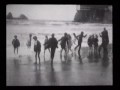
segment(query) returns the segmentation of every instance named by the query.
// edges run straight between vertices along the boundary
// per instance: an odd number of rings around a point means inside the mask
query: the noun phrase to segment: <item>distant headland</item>
[[[13,20],[11,19],[16,20],[28,20],[28,17],[23,14],[22,14],[18,17],[13,17],[12,13],[10,12],[9,12],[6,17],[6,19],[8,19]]]

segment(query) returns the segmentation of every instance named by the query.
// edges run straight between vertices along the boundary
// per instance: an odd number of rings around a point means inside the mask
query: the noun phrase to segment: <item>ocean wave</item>
[[[88,25],[88,27],[91,26],[110,26],[113,24],[107,24],[93,23],[82,23],[78,22],[66,21],[51,21],[37,20],[6,20],[7,24],[14,25],[35,25],[39,26],[37,25],[42,26],[82,26],[80,25],[84,26],[84,24],[86,28]]]

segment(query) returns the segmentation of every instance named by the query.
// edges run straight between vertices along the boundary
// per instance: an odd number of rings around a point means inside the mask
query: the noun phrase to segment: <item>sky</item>
[[[74,18],[76,11],[76,5],[32,5],[26,4],[28,5],[21,4],[13,5],[15,4],[10,4],[6,6],[6,15],[10,12],[12,12],[14,18],[15,17],[19,17],[20,15],[21,14],[25,14],[29,19],[33,19],[48,20],[58,20],[73,21],[74,19]]]

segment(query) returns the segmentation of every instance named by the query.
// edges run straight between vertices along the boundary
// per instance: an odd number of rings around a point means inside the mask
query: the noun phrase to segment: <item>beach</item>
[[[54,86],[79,85],[83,86],[86,85],[112,85],[113,83],[113,75],[112,50],[112,24],[84,24],[80,23],[78,24],[71,22],[66,22],[40,21],[26,21],[28,22],[22,21],[13,21],[11,22],[7,22],[6,27],[7,40],[6,41],[6,68],[7,76],[6,78],[7,86],[48,86],[46,85]],[[81,54],[82,62],[84,63],[80,63],[77,53],[77,49],[76,51],[73,50],[76,45],[71,46],[73,51],[74,51],[74,55],[72,57],[71,52],[68,55],[68,59],[66,63],[64,57],[64,51],[62,61],[60,58],[60,52],[61,46],[60,48],[60,43],[58,43],[58,47],[56,50],[54,59],[53,64],[53,66],[51,66],[50,61],[50,54],[48,50],[46,50],[46,57],[44,61],[44,48],[43,43],[44,45],[45,34],[46,36],[47,34],[50,39],[52,33],[55,33],[55,37],[56,37],[58,41],[64,34],[66,32],[72,35],[72,39],[74,39],[72,33],[76,33],[77,35],[81,33],[83,30],[85,34],[89,34],[88,35],[85,39],[84,37],[81,50]],[[102,32],[105,26],[108,31],[109,39],[110,43],[108,47],[109,55],[108,53],[109,60],[104,61],[102,58],[97,59],[93,58],[94,59],[90,60],[87,58],[88,54],[88,49],[87,40],[89,35],[92,34],[98,34]],[[41,48],[40,59],[41,57],[41,63],[36,65],[34,64],[35,60],[35,54],[33,50],[33,48],[34,42],[32,38],[32,45],[30,49],[27,48],[26,43],[29,37],[30,32],[34,36],[36,35],[41,43],[42,47]],[[14,38],[14,35],[17,35],[20,42],[19,54],[18,55],[16,54],[14,55],[12,43],[12,39]],[[101,43],[101,39],[99,36],[99,42],[99,46]],[[77,40],[76,43],[77,45]]]

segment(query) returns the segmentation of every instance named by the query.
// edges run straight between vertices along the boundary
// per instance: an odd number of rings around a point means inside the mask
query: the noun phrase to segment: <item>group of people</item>
[[[44,59],[45,57],[45,51],[48,49],[51,55],[51,64],[53,64],[54,55],[56,50],[57,47],[58,49],[58,42],[60,42],[61,48],[60,53],[60,57],[62,60],[62,52],[64,49],[65,53],[66,59],[67,57],[67,53],[68,55],[69,51],[71,51],[73,56],[73,52],[71,48],[74,43],[76,45],[74,49],[75,51],[78,47],[79,48],[78,51],[79,58],[81,58],[80,52],[81,48],[81,43],[82,45],[83,38],[87,37],[87,33],[86,36],[83,31],[78,35],[77,36],[74,32],[73,35],[75,39],[72,42],[72,38],[70,34],[66,33],[64,33],[64,37],[63,35],[58,41],[55,37],[55,36],[54,32],[51,36],[51,38],[48,38],[48,36],[45,36],[44,49]],[[108,32],[105,27],[104,29],[100,35],[100,36],[102,39],[102,43],[98,48],[98,35],[96,34],[90,35],[88,39],[88,43],[87,41],[89,48],[89,58],[93,53],[94,51],[94,55],[98,55],[98,53],[100,57],[101,48],[103,48],[103,54],[106,55],[108,54],[107,46],[109,43]],[[35,58],[36,62],[34,63],[37,63],[37,56],[39,60],[39,64],[40,63],[40,59],[41,45],[40,41],[36,38],[38,37],[36,36],[33,37],[34,41],[34,46]],[[16,34],[15,37],[14,35],[15,39],[14,38],[12,42],[14,49],[14,54],[16,49],[17,49],[17,54],[18,52],[18,48],[20,45],[19,39],[18,41]],[[28,48],[32,47],[31,46],[32,34],[30,34],[29,37],[29,39],[26,45],[27,45]],[[76,44],[76,39],[78,42],[77,46]]]
[[[92,55],[94,55],[97,57],[98,53],[98,35],[97,34],[93,34],[89,36],[88,40],[87,44],[88,42],[89,50],[89,56],[87,57],[92,57]],[[93,54],[93,53],[94,53],[95,54]]]

